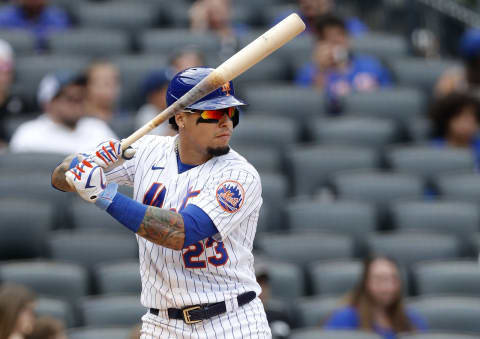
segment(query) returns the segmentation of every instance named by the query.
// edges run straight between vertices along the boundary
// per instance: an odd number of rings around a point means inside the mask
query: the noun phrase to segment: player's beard
[[[214,156],[221,156],[229,153],[230,149],[229,145],[225,146],[212,148],[214,147],[208,147],[207,150],[208,154]]]

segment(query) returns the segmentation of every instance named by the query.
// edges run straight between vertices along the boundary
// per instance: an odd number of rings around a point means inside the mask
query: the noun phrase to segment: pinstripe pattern
[[[134,199],[142,203],[145,194],[154,183],[161,183],[167,188],[163,208],[178,210],[189,191],[201,191],[198,195],[189,199],[187,204],[194,204],[202,209],[213,221],[219,231],[212,246],[206,248],[207,239],[201,242],[203,250],[199,256],[184,260],[184,254],[190,250],[175,251],[154,244],[138,236],[142,288],[141,303],[148,308],[156,308],[161,311],[158,317],[147,313],[143,318],[142,339],[151,338],[267,338],[271,337],[262,304],[258,298],[248,304],[221,315],[194,325],[188,325],[178,320],[169,320],[165,312],[170,307],[181,308],[190,305],[209,303],[232,299],[245,291],[255,291],[258,295],[261,291],[254,274],[252,249],[260,207],[262,203],[260,178],[256,170],[242,157],[233,150],[227,155],[213,158],[205,163],[180,174],[178,172],[176,156],[174,151],[175,137],[145,136],[133,145],[137,150],[135,158],[106,174],[107,180],[134,187]],[[241,187],[243,201],[236,212],[229,212],[217,200],[217,190],[227,181]],[[206,263],[203,268],[193,268],[187,264],[189,260]],[[227,261],[220,250],[216,250],[216,246],[222,246],[216,241],[221,241],[228,256]],[[213,258],[212,262],[220,265],[216,266],[207,259]]]

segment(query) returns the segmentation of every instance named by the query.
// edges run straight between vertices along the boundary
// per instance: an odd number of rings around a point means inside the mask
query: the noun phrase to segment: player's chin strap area
[[[168,310],[168,315],[170,319],[176,319],[183,320],[187,324],[192,324],[197,323],[210,318],[227,312],[226,301],[220,302],[200,305],[188,306],[182,309],[170,308]],[[237,296],[238,308],[250,302],[255,299],[256,293],[252,291],[243,293]],[[158,309],[150,308],[150,313],[158,317],[159,311]]]

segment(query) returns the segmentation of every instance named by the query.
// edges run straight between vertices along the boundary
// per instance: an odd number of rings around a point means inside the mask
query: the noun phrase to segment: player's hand
[[[65,173],[66,180],[70,185],[76,189],[81,198],[89,202],[94,203],[106,187],[106,177],[102,168],[94,163],[91,158],[84,158],[81,154],[78,157],[80,161],[76,166]]]
[[[126,160],[130,160],[134,157],[136,150],[131,147],[122,152],[121,147],[121,141],[116,140],[112,140],[114,139],[105,141],[98,145],[96,149],[90,157],[93,162],[104,169],[107,172],[120,165]]]

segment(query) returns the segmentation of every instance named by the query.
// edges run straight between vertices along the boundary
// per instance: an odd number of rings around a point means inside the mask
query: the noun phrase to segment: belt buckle
[[[197,305],[196,306],[192,306],[187,308],[182,309],[183,319],[186,324],[192,324],[197,323],[203,321],[201,320],[192,320],[190,319],[191,315],[188,313],[193,310],[200,309],[201,307]]]

